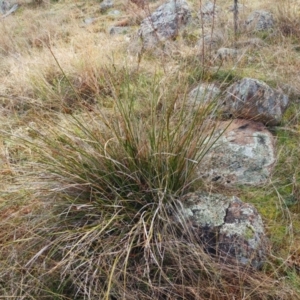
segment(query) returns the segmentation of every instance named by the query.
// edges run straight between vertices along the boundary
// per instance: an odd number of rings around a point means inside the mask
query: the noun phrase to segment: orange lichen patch
[[[221,122],[218,127],[218,129],[223,130],[225,130],[224,134],[229,140],[230,138],[230,142],[234,142],[240,145],[246,145],[252,142],[254,142],[254,133],[264,131],[266,130],[266,127],[261,123],[248,120],[240,119],[236,119],[232,121]],[[231,140],[231,138],[234,134],[234,140]]]

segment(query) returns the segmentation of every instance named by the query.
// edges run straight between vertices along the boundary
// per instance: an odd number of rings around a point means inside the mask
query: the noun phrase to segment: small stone
[[[84,23],[87,25],[89,25],[93,23],[96,19],[97,18],[86,18],[85,20],[84,18]]]
[[[109,12],[108,11],[108,15],[113,16],[117,16],[121,15],[121,11],[117,10],[113,10]]]
[[[248,30],[259,31],[268,31],[273,29],[274,25],[274,19],[272,13],[268,11],[264,10],[259,10],[255,11],[249,15],[246,21],[246,26]]]
[[[114,6],[114,1],[112,0],[105,0],[100,4],[100,8],[101,12],[105,12],[106,11]]]
[[[9,4],[8,2],[4,0],[0,0],[0,11],[3,15],[4,14],[9,10]]]
[[[217,58],[218,58],[225,61],[228,60],[236,58],[238,56],[239,52],[238,50],[231,48],[225,48],[223,47],[217,50]]]
[[[224,36],[222,33],[218,32],[214,32],[213,34],[206,34],[202,37],[199,40],[197,44],[198,47],[200,51],[204,48],[205,49],[209,48],[210,49],[217,49],[222,44],[224,40]]]
[[[221,92],[219,88],[214,84],[208,84],[202,83],[195,88],[189,93],[188,102],[188,103],[193,105],[198,104],[204,104],[214,100],[219,96]]]

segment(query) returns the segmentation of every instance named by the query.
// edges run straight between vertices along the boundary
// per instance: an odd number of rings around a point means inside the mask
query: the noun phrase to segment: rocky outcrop
[[[259,80],[250,78],[244,78],[231,85],[226,91],[226,95],[224,99],[224,105],[223,110],[227,115],[261,122],[267,125],[277,125],[279,124],[288,105],[288,97],[284,94],[271,88],[265,83]]]
[[[222,122],[218,125],[213,136],[209,141],[216,141],[211,147],[199,165],[197,173],[201,177],[206,180],[224,185],[238,185],[242,184],[251,185],[259,185],[265,183],[269,178],[274,167],[276,159],[275,152],[275,143],[272,135],[263,124],[247,120],[237,119],[237,120]]]
[[[243,203],[238,197],[229,197],[218,194],[209,194],[202,192],[188,193],[180,199],[177,220],[185,222],[190,230],[195,232],[198,241],[203,244],[207,252],[218,256],[220,260],[226,263],[230,263],[235,262],[244,265],[248,265],[256,268],[260,268],[267,254],[268,242],[265,236],[263,223],[261,217],[255,208],[251,204]]]
[[[144,49],[151,49],[156,45],[165,41],[176,37],[181,27],[187,24],[191,19],[191,13],[188,5],[185,0],[170,0],[162,5],[153,13],[148,17],[142,21],[138,34],[142,41]]]
[[[268,31],[273,29],[274,27],[274,20],[273,15],[269,11],[263,10],[258,10],[256,11],[255,11],[249,15],[246,21],[246,26],[249,31]]]
[[[188,104],[193,105],[198,105],[207,103],[216,99],[217,99],[221,92],[219,88],[214,84],[209,84],[204,83],[200,84],[189,93],[188,100]]]

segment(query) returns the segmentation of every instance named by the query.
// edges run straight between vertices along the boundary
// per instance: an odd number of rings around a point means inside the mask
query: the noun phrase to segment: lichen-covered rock
[[[9,3],[7,1],[3,0],[1,0],[0,3],[0,13],[3,14],[4,14],[8,11],[9,7]]]
[[[242,264],[250,264],[254,267],[257,268],[261,267],[262,261],[264,260],[267,250],[268,243],[265,237],[263,223],[261,217],[255,207],[252,205],[241,201],[234,196],[228,208],[224,221],[224,223],[221,227],[219,233],[218,248],[220,256],[224,259],[227,260],[228,255],[235,258]]]
[[[236,262],[245,265],[250,265],[255,268],[260,268],[267,254],[268,242],[265,236],[263,224],[262,220],[256,209],[250,204],[244,203],[236,197],[229,197],[218,194],[209,194],[202,192],[188,193],[180,199],[181,206],[178,211],[177,221],[184,220],[196,234],[199,242],[203,244],[206,250],[210,253],[218,256],[223,262],[228,263]]]
[[[213,136],[210,140],[210,142],[217,140],[211,147],[199,165],[197,171],[199,176],[208,181],[215,182],[224,185],[259,185],[265,183],[269,178],[274,167],[276,159],[275,150],[275,144],[273,135],[269,132],[263,124],[247,120],[237,119],[237,120],[222,122],[218,125]]]
[[[0,0],[0,13],[4,15],[3,17],[6,17],[11,14],[17,10],[19,6],[16,0],[8,0],[10,1],[4,0]]]
[[[288,96],[271,88],[265,83],[259,80],[250,78],[243,78],[230,86],[226,91],[226,94],[224,100],[224,112],[235,117],[258,121],[268,125],[278,125],[281,121],[283,115],[288,105]]]
[[[146,49],[150,49],[159,43],[163,42],[169,39],[174,38],[178,35],[180,28],[188,23],[191,19],[191,13],[188,5],[185,0],[169,0],[169,1],[160,6],[157,10],[148,17],[144,19],[141,23],[139,31],[139,36],[143,43],[143,47]]]
[[[239,51],[237,49],[229,48],[221,47],[223,48],[218,49],[217,52],[217,58],[221,59],[222,60],[228,60],[233,59],[238,57]]]
[[[216,2],[208,1],[200,8],[198,15],[200,16],[200,20],[204,23],[209,23],[213,21],[217,16],[217,14],[220,9],[215,3]]]
[[[114,7],[114,1],[112,0],[105,0],[100,4],[100,8],[101,12],[104,12],[113,7]]]
[[[200,51],[203,49],[205,50],[210,49],[208,50],[218,49],[223,42],[224,40],[224,35],[220,32],[214,32],[212,33],[214,34],[210,33],[205,34],[198,40],[197,45]]]
[[[217,99],[221,92],[219,88],[214,84],[207,84],[204,83],[200,84],[189,93],[188,102],[188,104],[194,105],[198,105],[207,103],[216,99]]]
[[[268,11],[264,10],[259,10],[255,11],[249,15],[246,21],[246,26],[248,30],[259,31],[268,31],[273,29],[274,25],[274,19],[272,13]]]
[[[182,204],[182,208],[181,212],[184,218],[185,219],[189,219],[194,224],[203,228],[212,228],[222,226],[227,213],[227,210],[231,201],[231,198],[218,194],[209,194],[202,192],[196,192],[194,193],[190,193],[182,197],[180,200]]]

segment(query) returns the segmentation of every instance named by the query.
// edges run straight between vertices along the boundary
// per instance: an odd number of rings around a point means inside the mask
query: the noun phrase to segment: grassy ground
[[[107,28],[115,24],[125,23],[137,28],[140,21],[147,13],[129,2],[116,1],[115,8],[123,12],[119,17],[101,13],[98,1],[65,1],[39,4],[24,0],[15,14],[0,21],[0,99],[1,103],[0,172],[0,299],[279,299],[300,299],[299,267],[300,263],[300,159],[299,140],[300,130],[299,87],[300,45],[299,15],[300,5],[297,1],[259,1],[247,2],[244,14],[255,9],[273,9],[277,23],[275,32],[251,34],[241,29],[237,40],[242,41],[258,36],[264,40],[265,46],[248,48],[236,60],[218,61],[211,50],[202,55],[195,42],[201,31],[201,24],[193,24],[170,45],[166,54],[144,53],[141,57],[133,50],[128,53],[128,46],[132,43],[129,35],[109,36]],[[188,92],[200,81],[217,82],[223,89],[231,82],[240,77],[258,78],[289,94],[291,104],[281,125],[270,129],[277,139],[277,164],[271,179],[262,187],[233,187],[221,192],[231,195],[237,195],[244,201],[254,203],[263,217],[271,243],[268,261],[260,271],[225,265],[205,253],[185,224],[174,223],[171,217],[179,196],[197,188],[221,191],[217,186],[212,187],[194,177],[195,161],[200,163],[208,149],[203,141],[212,134],[215,106],[204,106],[195,111],[190,110],[185,100]],[[232,14],[224,13],[215,23],[214,30],[222,35],[221,47],[231,46],[234,42]],[[202,1],[190,1],[194,17]],[[216,1],[225,11],[232,1]],[[86,25],[83,20],[89,17],[97,18],[93,24]],[[150,8],[157,7],[161,2],[151,2]]]

